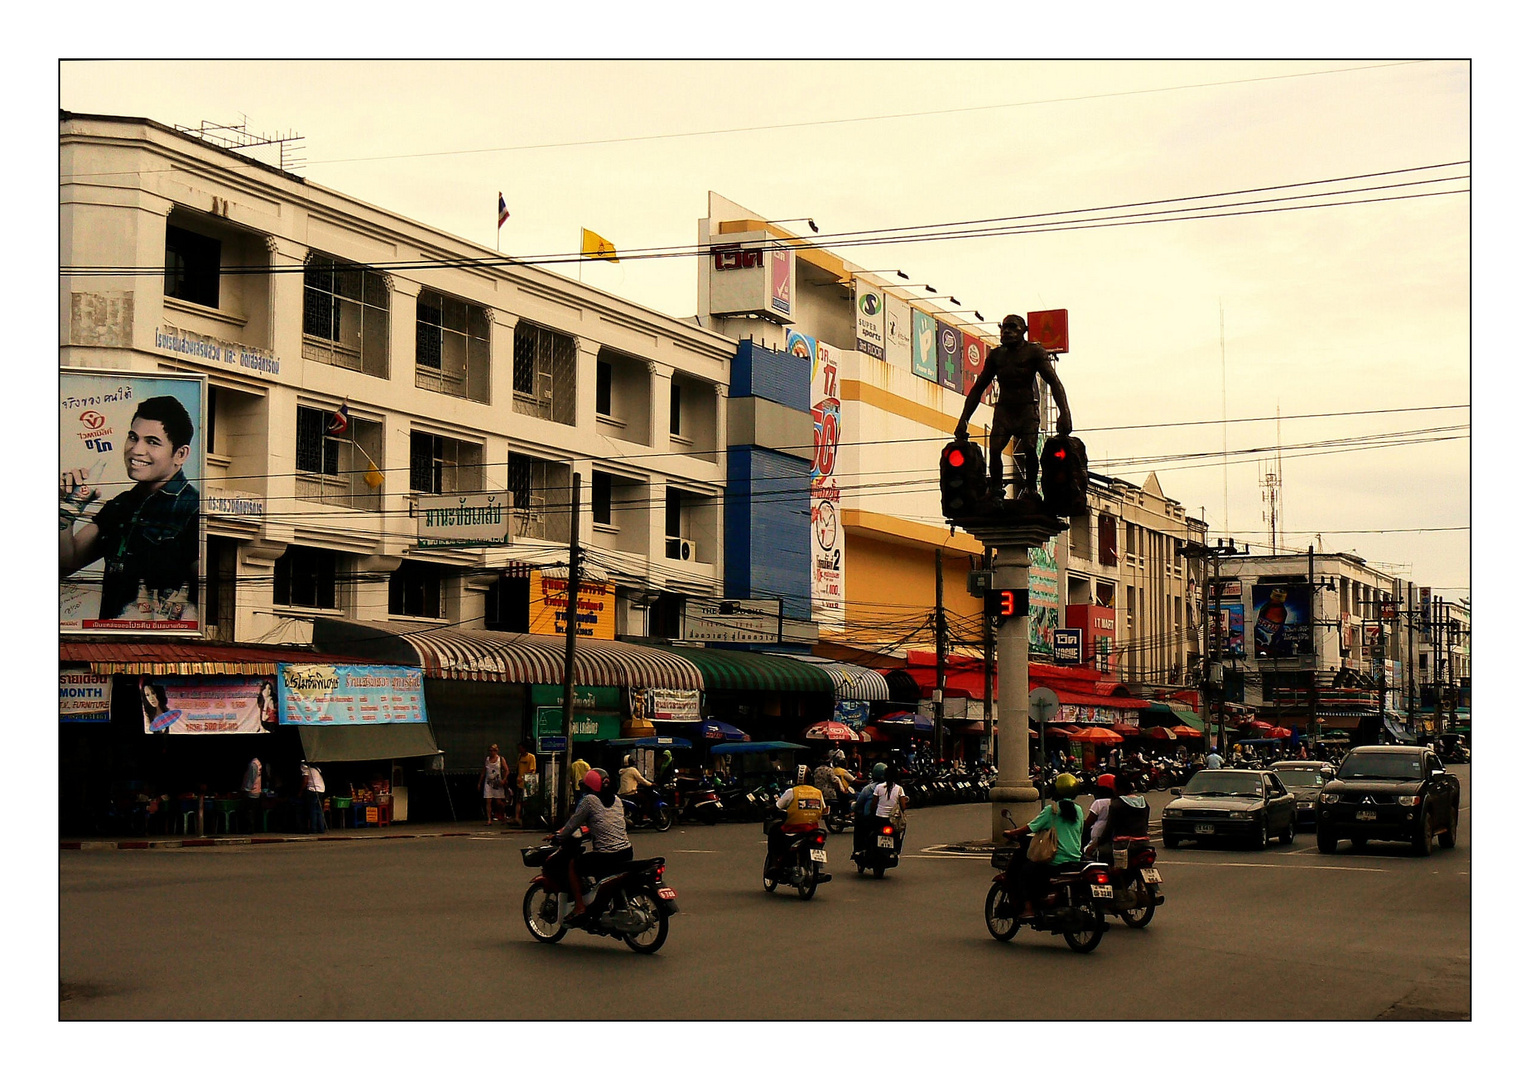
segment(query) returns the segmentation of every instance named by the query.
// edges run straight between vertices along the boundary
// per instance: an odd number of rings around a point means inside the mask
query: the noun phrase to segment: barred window
[[[483,402],[489,401],[490,319],[484,308],[429,290],[422,290],[417,301],[416,339],[416,387]]]
[[[276,561],[273,570],[273,601],[276,605],[328,609],[334,609],[336,605],[337,556],[334,551],[290,545]]]
[[[415,491],[436,494],[464,491],[478,491],[483,489],[482,448],[477,445],[426,432],[410,432],[410,488]]]
[[[303,357],[343,367],[386,379],[388,372],[389,289],[383,276],[366,268],[340,262],[325,255],[313,254],[304,269]]]
[[[577,345],[573,337],[522,320],[516,326],[513,352],[512,383],[515,395],[514,410],[519,414],[535,416],[569,425],[575,422],[575,406]]]
[[[304,472],[333,476],[339,476],[342,441],[337,437],[329,435],[327,429],[332,414],[317,409],[298,407],[297,455],[297,470]]]

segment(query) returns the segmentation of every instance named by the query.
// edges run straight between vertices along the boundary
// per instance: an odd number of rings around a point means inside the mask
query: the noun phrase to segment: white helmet
[[[797,782],[800,784],[806,782],[809,774],[809,768],[805,763],[797,766]]]

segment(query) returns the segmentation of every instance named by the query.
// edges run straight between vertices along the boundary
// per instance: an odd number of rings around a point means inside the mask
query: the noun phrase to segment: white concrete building
[[[665,632],[682,596],[721,594],[726,388],[734,341],[537,267],[517,265],[497,253],[144,119],[61,114],[60,123],[60,367],[203,374],[208,380],[208,474],[203,480],[208,539],[204,612],[212,640],[306,642],[314,615],[525,631],[534,571],[567,564],[570,476],[581,477],[580,533],[590,574],[616,587],[616,633]],[[509,547],[430,548],[418,545],[416,507],[423,495],[498,493],[514,500],[517,536]],[[344,405],[351,425],[342,437],[328,434],[329,419]]]

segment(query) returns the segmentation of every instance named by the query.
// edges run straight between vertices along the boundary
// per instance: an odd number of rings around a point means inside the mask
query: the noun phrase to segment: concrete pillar
[[[1029,744],[1029,700],[1028,669],[1029,618],[1028,614],[1007,619],[997,630],[995,655],[998,678],[998,697],[995,708],[996,734],[998,749],[998,774],[990,792],[993,842],[1001,842],[1003,829],[1026,824],[1035,814],[1040,795],[1030,779]],[[1028,597],[1030,560],[1028,546],[1012,543],[998,546],[995,552],[993,588],[1015,590]],[[1013,825],[1001,816],[1008,809],[1014,821]]]

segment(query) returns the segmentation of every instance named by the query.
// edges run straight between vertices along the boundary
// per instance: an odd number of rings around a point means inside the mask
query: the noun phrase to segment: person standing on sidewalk
[[[518,744],[519,753],[516,766],[515,787],[512,796],[514,801],[512,825],[522,826],[525,802],[530,784],[535,780],[537,769],[536,759],[524,741]]]
[[[262,761],[257,757],[253,757],[247,766],[241,783],[242,799],[242,815],[247,833],[254,833],[261,800],[263,774]]]
[[[327,831],[327,823],[324,818],[322,806],[325,789],[324,781],[319,770],[305,761],[301,761],[299,768],[303,784],[304,817],[305,821],[303,832],[323,834]]]
[[[496,743],[489,747],[485,763],[480,774],[479,785],[485,801],[486,821],[491,824],[498,820],[504,820],[504,807],[506,799],[506,788],[510,778],[509,764],[499,751]]]

